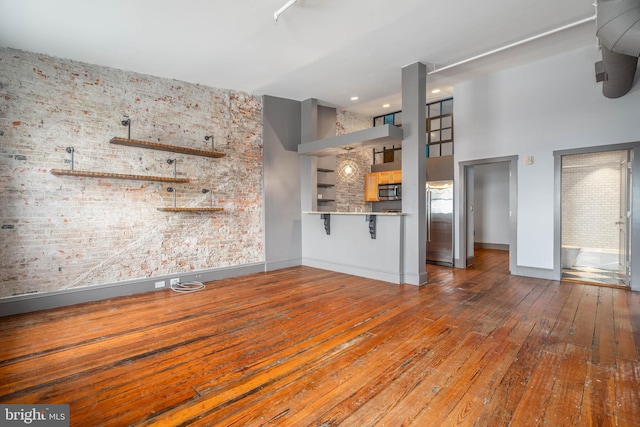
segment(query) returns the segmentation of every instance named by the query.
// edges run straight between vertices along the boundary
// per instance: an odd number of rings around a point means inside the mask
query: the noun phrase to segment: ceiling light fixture
[[[440,93],[441,90],[439,89],[435,89],[430,93],[435,94]]]
[[[383,104],[382,107],[385,108],[389,108],[390,106],[390,104]]]
[[[297,3],[298,0],[289,0],[287,3],[274,13],[274,20],[277,22],[280,15],[283,13],[290,7],[294,4]]]
[[[350,98],[352,102],[353,101],[357,101],[359,98],[358,96],[354,96]]]
[[[358,178],[359,174],[359,168],[358,164],[349,158],[349,154],[353,147],[343,147],[347,152],[347,158],[339,164],[337,173],[339,178],[340,179],[345,182],[354,182]]]

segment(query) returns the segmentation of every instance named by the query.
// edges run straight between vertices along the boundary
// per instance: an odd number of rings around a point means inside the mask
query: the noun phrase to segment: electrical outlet
[[[163,280],[161,281],[156,281],[155,284],[155,288],[161,288],[165,287],[165,281]]]
[[[171,278],[170,281],[170,286],[179,285],[180,283],[180,278]]]

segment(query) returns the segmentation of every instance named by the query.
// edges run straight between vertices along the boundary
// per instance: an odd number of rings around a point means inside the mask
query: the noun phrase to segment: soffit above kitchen
[[[304,155],[324,156],[333,155],[345,154],[347,149],[351,150],[378,149],[384,146],[400,146],[403,138],[403,129],[392,125],[387,124],[380,126],[374,127],[329,138],[322,139],[300,144],[298,147],[298,153]]]
[[[204,0],[93,0],[0,0],[0,46],[13,48],[194,83],[297,100],[316,98],[328,105],[367,115],[384,114],[383,104],[390,104],[389,111],[401,109],[401,67],[420,61],[432,67],[441,67],[594,15],[593,0],[489,0],[482,2],[471,0],[366,0],[297,0],[274,21],[274,14],[287,0],[236,1]],[[594,21],[428,77],[427,92],[441,87],[441,96],[451,96],[451,87],[466,80],[588,45],[596,46]]]

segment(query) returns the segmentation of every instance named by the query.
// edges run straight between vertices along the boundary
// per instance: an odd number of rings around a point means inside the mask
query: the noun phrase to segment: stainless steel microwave
[[[397,200],[401,200],[402,194],[402,184],[382,184],[378,186],[378,198],[380,201]]]

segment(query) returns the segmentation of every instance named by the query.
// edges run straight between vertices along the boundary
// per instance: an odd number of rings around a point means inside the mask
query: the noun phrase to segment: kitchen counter
[[[302,231],[303,235],[302,260],[303,265],[394,283],[404,283],[402,256],[404,233],[404,222],[406,214],[398,212],[332,212],[306,211],[302,217]]]
[[[400,212],[355,212],[333,211],[329,211],[325,212],[321,211],[307,211],[303,214],[318,214],[325,215],[323,214],[338,215],[364,215],[387,216],[402,216],[407,214]]]

